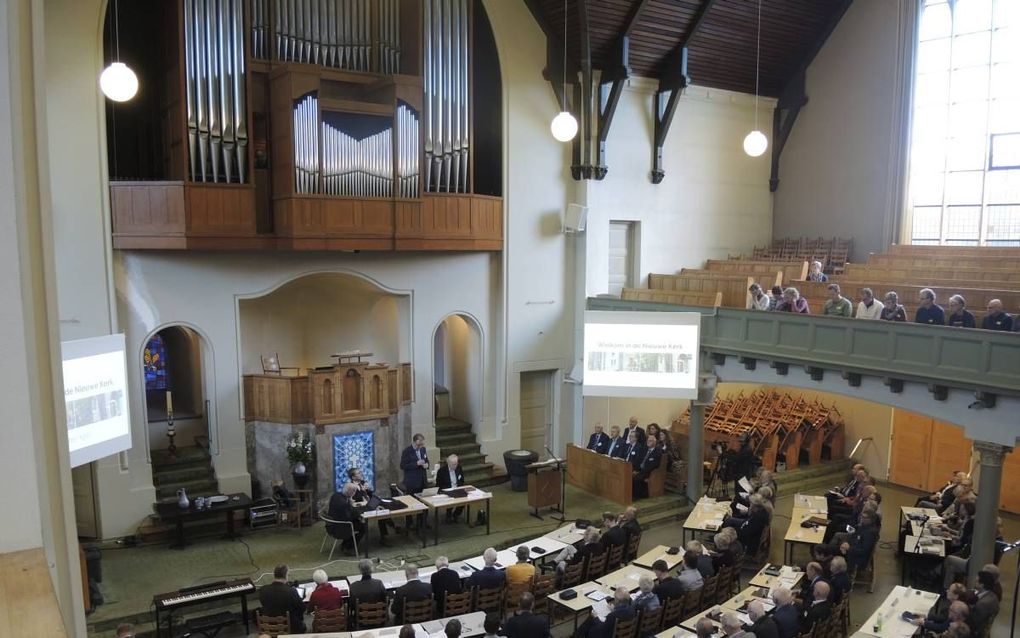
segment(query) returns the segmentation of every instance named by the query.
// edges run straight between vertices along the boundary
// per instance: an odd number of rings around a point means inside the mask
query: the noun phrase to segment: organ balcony
[[[107,106],[113,242],[118,249],[285,250],[502,250],[503,239],[501,126],[491,126],[502,115],[498,61],[489,23],[479,0],[332,0],[312,3],[295,0],[166,0],[121,8],[124,53],[136,66],[144,88],[134,103]]]

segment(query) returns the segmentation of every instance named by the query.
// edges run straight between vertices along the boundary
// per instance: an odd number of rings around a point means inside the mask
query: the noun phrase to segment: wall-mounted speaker
[[[585,231],[588,210],[587,207],[572,203],[569,204],[564,212],[563,221],[563,232],[568,233],[577,233]]]

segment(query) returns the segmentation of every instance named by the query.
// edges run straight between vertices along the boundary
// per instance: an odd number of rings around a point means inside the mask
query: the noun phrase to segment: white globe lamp
[[[102,91],[107,98],[116,102],[124,102],[130,100],[136,95],[138,88],[138,80],[136,75],[124,62],[112,62],[102,73],[100,77],[100,86]]]
[[[550,128],[552,134],[555,139],[561,142],[567,142],[572,140],[575,136],[578,130],[578,123],[571,113],[567,111],[562,111],[552,120]]]
[[[760,130],[753,130],[744,138],[743,145],[743,149],[748,156],[755,157],[761,156],[766,150],[768,146],[768,141],[766,136]]]

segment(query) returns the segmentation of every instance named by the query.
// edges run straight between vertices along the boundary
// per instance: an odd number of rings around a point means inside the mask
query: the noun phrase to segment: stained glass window
[[[166,348],[164,339],[157,333],[147,342],[143,355],[143,362],[146,390],[164,390],[168,389]]]
[[[1020,204],[1020,66],[1020,3],[1016,0],[926,0],[921,11],[914,92],[910,185],[912,243],[954,245],[1008,245],[1020,243],[1014,212]]]

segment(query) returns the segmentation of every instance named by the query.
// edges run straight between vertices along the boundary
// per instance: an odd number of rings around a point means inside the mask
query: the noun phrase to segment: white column
[[[981,441],[975,441],[972,448],[979,453],[981,465],[977,504],[974,523],[968,572],[968,579],[973,580],[982,566],[992,562],[996,533],[998,513],[1001,491],[1003,457],[1012,449],[998,444]]]

